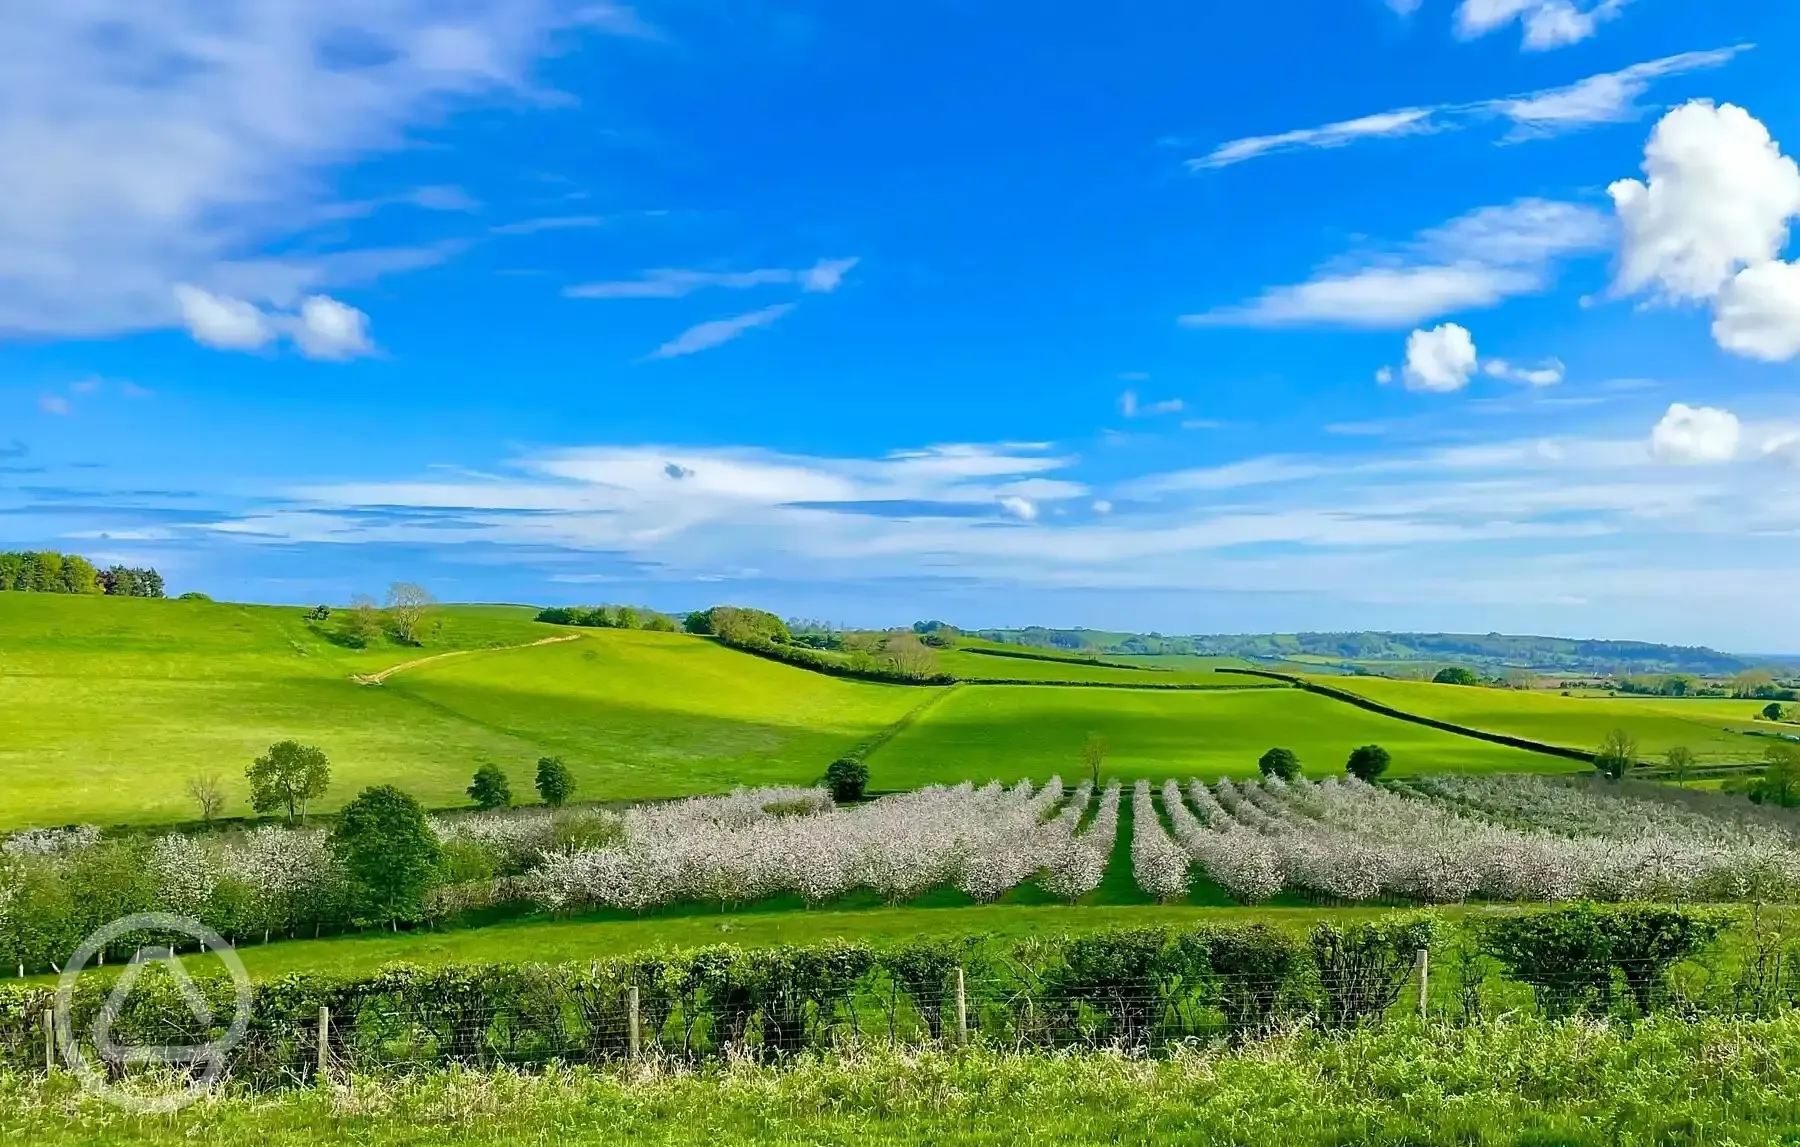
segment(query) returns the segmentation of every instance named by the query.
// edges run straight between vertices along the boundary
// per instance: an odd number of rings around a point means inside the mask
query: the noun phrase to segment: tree
[[[485,763],[479,767],[466,791],[469,796],[480,809],[487,810],[509,807],[513,799],[508,779],[503,771],[494,763]]]
[[[1790,807],[1800,802],[1800,746],[1789,742],[1777,742],[1767,746],[1764,753],[1765,771],[1750,791],[1751,799],[1759,803]]]
[[[825,779],[834,801],[841,803],[850,803],[862,799],[869,779],[869,771],[866,764],[858,758],[844,757],[833,761],[826,771]]]
[[[538,759],[535,783],[536,789],[544,803],[553,808],[560,808],[575,792],[574,777],[559,756],[547,756]]]
[[[1763,708],[1761,715],[1766,719],[1773,721],[1779,721],[1783,719],[1785,712],[1782,705],[1776,702],[1771,702]]]
[[[1773,676],[1767,669],[1750,669],[1738,673],[1732,680],[1733,696],[1739,698],[1753,698],[1759,695],[1759,691],[1773,685]]]
[[[381,633],[381,622],[374,599],[366,594],[353,595],[349,611],[345,612],[341,621],[341,631],[345,643],[361,649]]]
[[[1678,785],[1684,786],[1688,775],[1696,763],[1696,755],[1689,747],[1677,745],[1666,750],[1665,755],[1666,766],[1671,776],[1677,780]]]
[[[217,774],[209,772],[193,776],[187,783],[187,793],[197,806],[203,822],[210,825],[222,810],[224,802],[223,784]]]
[[[1284,781],[1293,781],[1301,775],[1301,765],[1296,755],[1289,749],[1277,747],[1268,750],[1259,759],[1258,765],[1261,772],[1265,777],[1277,777]]]
[[[328,605],[322,603],[315,606],[304,615],[308,621],[321,621],[326,620],[331,616],[332,610]]]
[[[1614,729],[1603,738],[1594,760],[1595,767],[1603,775],[1613,780],[1619,780],[1636,762],[1638,744],[1634,737],[1622,729]]]
[[[420,645],[421,623],[426,610],[435,600],[423,586],[409,582],[393,582],[388,589],[387,608],[396,639],[405,644]]]
[[[886,640],[883,652],[884,658],[891,671],[903,677],[920,680],[934,676],[940,671],[936,653],[925,645],[917,635],[906,632],[892,635]]]
[[[331,835],[332,848],[348,879],[353,916],[361,923],[392,921],[415,920],[423,915],[425,897],[437,880],[442,858],[441,846],[419,801],[395,787],[386,785],[367,788],[344,808]]]
[[[328,759],[322,750],[289,739],[274,744],[247,768],[246,775],[250,785],[252,805],[256,812],[264,814],[285,808],[290,822],[303,817],[310,802],[323,795],[329,784],[330,771]]]
[[[1082,761],[1089,770],[1095,788],[1099,788],[1100,771],[1109,751],[1108,739],[1100,732],[1089,732],[1082,748]]]
[[[1380,745],[1371,744],[1357,748],[1351,752],[1346,765],[1347,772],[1361,780],[1371,783],[1388,768],[1391,762],[1391,754]]]
[[[1521,668],[1516,668],[1508,671],[1506,675],[1506,682],[1508,687],[1515,690],[1528,691],[1534,688],[1538,676],[1529,669]]]
[[[1433,678],[1434,683],[1470,686],[1480,685],[1480,678],[1470,669],[1459,666],[1451,666],[1440,670]]]

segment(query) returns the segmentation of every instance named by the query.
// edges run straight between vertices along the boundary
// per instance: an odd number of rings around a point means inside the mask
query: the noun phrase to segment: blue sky
[[[628,601],[678,609],[729,600],[851,623],[1080,624],[1177,632],[1360,627],[1529,631],[1788,649],[1800,609],[1786,587],[1800,549],[1800,278],[1787,228],[1800,209],[1800,101],[1786,72],[1800,39],[1793,6],[1650,0],[1273,0],[1255,5],[649,0],[638,6],[546,0],[293,0],[145,5],[96,0],[11,13],[0,74],[0,545],[58,547],[163,568],[173,587],[256,601],[340,601],[405,577],[451,600]]]

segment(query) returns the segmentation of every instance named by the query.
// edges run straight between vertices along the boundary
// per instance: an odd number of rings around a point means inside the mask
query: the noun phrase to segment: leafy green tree
[[[512,802],[512,795],[508,778],[497,764],[485,763],[479,767],[466,791],[468,795],[480,809],[489,810],[508,807]]]
[[[1635,738],[1622,729],[1614,729],[1604,737],[1594,759],[1594,765],[1601,774],[1612,780],[1618,780],[1636,763],[1638,744]]]
[[[869,772],[865,763],[855,758],[845,757],[834,761],[827,769],[825,778],[834,800],[840,803],[854,802],[862,798],[869,779]]]
[[[1434,683],[1470,686],[1476,686],[1480,684],[1480,679],[1478,675],[1468,668],[1460,666],[1451,666],[1440,670],[1433,678]]]
[[[553,808],[560,808],[573,795],[576,786],[572,774],[559,756],[547,756],[538,759],[535,786],[544,803]]]
[[[1776,702],[1771,702],[1762,709],[1762,715],[1766,720],[1777,721],[1782,720],[1784,716],[1784,710],[1782,705]]]
[[[293,740],[285,740],[274,744],[247,768],[246,775],[250,785],[252,806],[260,815],[286,808],[289,821],[304,817],[309,804],[324,794],[329,785],[330,767],[325,753],[316,747],[303,745]]]
[[[1259,759],[1258,765],[1261,772],[1265,777],[1273,776],[1285,781],[1297,780],[1301,773],[1301,765],[1296,755],[1289,749],[1277,747],[1268,750]]]
[[[1082,750],[1083,763],[1089,770],[1095,788],[1099,789],[1100,770],[1109,752],[1109,745],[1106,737],[1098,732],[1089,732]]]
[[[441,872],[442,847],[418,800],[391,785],[368,787],[344,808],[331,835],[332,848],[348,879],[352,916],[362,923],[413,921],[423,917],[426,898]]]
[[[1696,757],[1693,751],[1686,746],[1676,745],[1667,750],[1665,754],[1665,761],[1671,776],[1677,781],[1678,785],[1685,786],[1685,781],[1696,763]]]
[[[1371,744],[1356,748],[1349,756],[1346,766],[1347,773],[1366,782],[1372,782],[1388,768],[1391,762],[1391,754],[1380,745]]]
[[[1765,770],[1750,791],[1751,798],[1757,802],[1782,807],[1791,807],[1800,803],[1800,746],[1789,742],[1777,742],[1766,746],[1764,753]]]

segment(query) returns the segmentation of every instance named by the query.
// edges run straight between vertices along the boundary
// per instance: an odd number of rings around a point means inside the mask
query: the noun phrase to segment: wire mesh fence
[[[1769,1015],[1800,1004],[1800,969],[1779,937],[1742,936],[1713,956],[1662,952],[1643,957],[1580,948],[1535,965],[1510,964],[1460,935],[1418,947],[1407,924],[1370,932],[1379,942],[1347,944],[1355,928],[1305,939],[1253,927],[1177,933],[1146,929],[1004,944],[981,938],[927,941],[883,952],[852,944],[756,950],[718,949],[579,965],[396,969],[350,983],[292,978],[256,985],[250,1028],[229,1053],[226,1076],[253,1087],[284,1087],[338,1076],[442,1068],[606,1063],[644,1057],[689,1062],[736,1058],[767,1062],[846,1049],[981,1045],[1022,1051],[1108,1047],[1151,1056],[1176,1047],[1234,1044],[1292,1028],[1338,1031],[1389,1023],[1462,1024],[1510,1012],[1633,1019],[1655,1013]],[[199,1043],[215,1034],[230,1012],[225,983],[204,982],[213,1014],[201,1017],[148,974],[129,999],[109,1005],[105,981],[84,982],[69,1003],[69,1029],[83,1057],[102,1062],[91,1034],[101,1013],[113,1006],[112,1032],[125,1043]],[[49,995],[0,997],[0,1060],[16,1070],[41,1070],[65,1062],[66,1050],[45,1037]]]

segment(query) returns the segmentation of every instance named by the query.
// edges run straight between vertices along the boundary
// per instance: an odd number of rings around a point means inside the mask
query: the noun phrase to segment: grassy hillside
[[[392,781],[436,805],[458,804],[476,764],[491,760],[509,770],[516,792],[527,794],[538,755],[564,754],[587,797],[642,797],[729,788],[730,784],[812,780],[834,756],[898,718],[921,699],[920,691],[837,680],[738,654],[696,637],[606,630],[578,631],[576,641],[516,650],[494,649],[572,632],[533,622],[524,607],[452,606],[436,611],[443,629],[422,649],[378,641],[367,651],[338,645],[335,625],[309,626],[298,608],[0,592],[0,827],[74,822],[157,823],[193,816],[184,788],[189,777],[212,770],[225,778],[232,814],[248,812],[242,770],[271,741],[291,737],[325,748],[335,769],[330,808],[370,783]],[[425,655],[474,650],[409,669],[374,687],[351,680]]]
[[[1309,776],[1338,773],[1351,749],[1366,743],[1381,743],[1393,753],[1395,774],[1450,770],[1565,771],[1575,763],[1467,738],[1371,713],[1328,698],[1291,689],[1184,692],[967,685],[950,695],[868,758],[875,786],[889,789],[968,779],[1046,778],[1055,772],[1072,781],[1082,775],[1081,749],[1089,732],[1103,733],[1111,747],[1105,771],[1127,780],[1198,774],[1208,777],[1252,775],[1261,752],[1277,744],[1295,750]]]
[[[1386,680],[1366,677],[1331,677],[1325,684],[1365,696],[1394,708],[1487,731],[1504,733],[1567,747],[1594,749],[1611,729],[1622,728],[1638,739],[1641,755],[1655,757],[1676,745],[1686,745],[1704,762],[1750,761],[1760,758],[1766,742],[1742,732],[1756,728],[1753,718],[1766,702],[1738,700],[1572,697],[1501,689]]]

